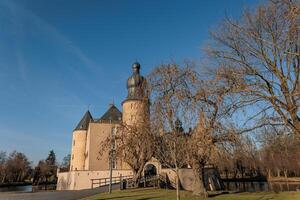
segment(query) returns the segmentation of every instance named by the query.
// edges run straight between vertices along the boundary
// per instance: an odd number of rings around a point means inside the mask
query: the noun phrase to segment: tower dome
[[[127,82],[127,86],[128,94],[127,99],[142,99],[146,97],[145,95],[146,93],[146,79],[142,76],[140,74],[140,65],[138,62],[134,62],[132,66],[132,75],[128,78]]]

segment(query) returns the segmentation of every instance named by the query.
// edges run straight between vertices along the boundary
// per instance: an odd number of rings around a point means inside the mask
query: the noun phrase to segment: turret
[[[127,83],[127,87],[128,93],[127,98],[123,101],[122,105],[123,109],[123,123],[127,124],[128,125],[139,125],[147,123],[149,123],[149,100],[147,92],[147,84],[146,79],[142,76],[140,74],[140,64],[136,62],[132,66],[132,75],[128,78]]]
[[[70,166],[70,171],[83,170],[84,170],[85,160],[85,155],[87,139],[87,132],[89,125],[90,122],[93,122],[93,118],[90,112],[88,111],[87,111],[76,127],[73,132],[72,145],[71,159]]]

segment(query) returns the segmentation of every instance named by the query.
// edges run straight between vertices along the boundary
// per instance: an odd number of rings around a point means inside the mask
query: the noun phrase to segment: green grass
[[[176,191],[172,190],[156,189],[149,188],[147,189],[131,189],[120,191],[113,191],[113,194],[104,193],[89,197],[84,199],[86,200],[143,200],[172,200],[176,199]],[[277,194],[275,193],[260,192],[256,193],[245,193],[227,194],[221,195],[214,197],[208,198],[211,200],[300,200],[300,192],[284,192]],[[200,200],[200,198],[194,196],[189,192],[181,191],[181,200]]]

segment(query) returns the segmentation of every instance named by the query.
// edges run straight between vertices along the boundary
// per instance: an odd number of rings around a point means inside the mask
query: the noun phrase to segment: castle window
[[[116,160],[113,160],[112,164],[112,168],[115,169],[117,168],[117,164]]]
[[[73,140],[73,146],[75,146],[75,140]]]
[[[74,154],[72,154],[72,161],[74,158]]]

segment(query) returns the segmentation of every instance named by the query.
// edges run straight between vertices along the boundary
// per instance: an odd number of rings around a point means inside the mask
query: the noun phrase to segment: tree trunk
[[[280,169],[277,168],[277,176],[279,179],[280,175]]]
[[[141,174],[144,168],[144,164],[143,166],[138,169],[139,170],[134,170],[133,180],[134,184],[134,186],[136,189],[139,185],[139,181],[141,177]]]
[[[286,182],[287,188],[288,192],[289,190],[289,186],[287,174],[288,173],[287,169],[284,169],[284,174]]]
[[[203,176],[204,166],[199,163],[198,161],[194,161],[193,170],[194,175],[193,190],[193,195],[202,196],[200,197],[207,198],[208,196],[206,190],[204,186],[204,178]]]
[[[180,200],[180,183],[179,174],[179,170],[176,164],[176,199],[179,200]]]
[[[2,181],[2,183],[4,183],[6,178],[6,172],[3,176]]]

